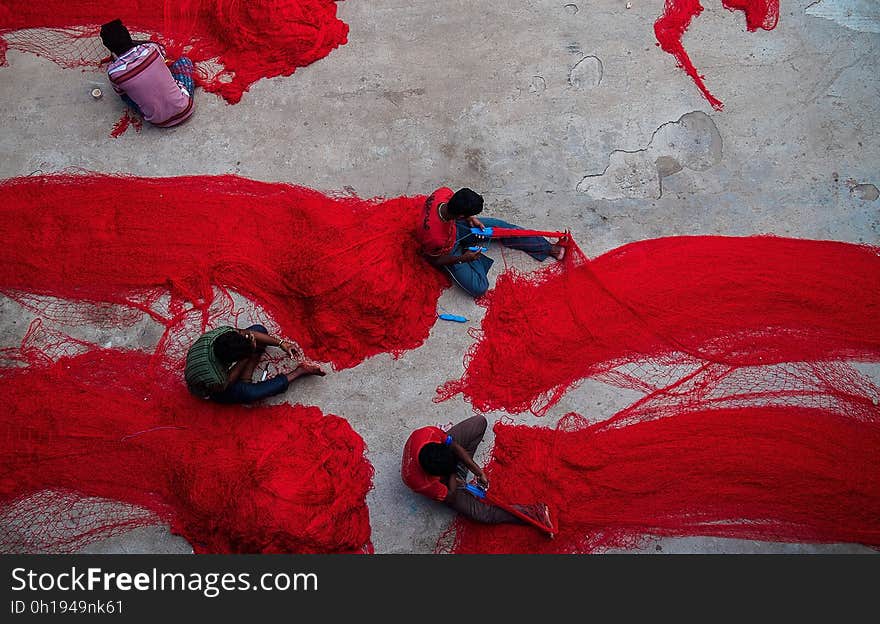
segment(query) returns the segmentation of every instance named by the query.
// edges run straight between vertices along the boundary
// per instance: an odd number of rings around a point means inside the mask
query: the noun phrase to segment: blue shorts
[[[247,404],[259,401],[286,391],[289,385],[286,375],[280,373],[274,377],[258,383],[252,383],[236,381],[220,393],[211,394],[210,398],[217,402],[227,404]]]

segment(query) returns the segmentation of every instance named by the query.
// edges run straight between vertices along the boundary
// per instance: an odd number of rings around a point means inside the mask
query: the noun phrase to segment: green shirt
[[[187,353],[185,371],[186,382],[190,392],[199,397],[206,398],[213,392],[224,386],[228,378],[227,367],[222,364],[214,353],[214,342],[220,336],[231,331],[236,331],[234,327],[222,326],[203,334],[197,339],[189,349]]]

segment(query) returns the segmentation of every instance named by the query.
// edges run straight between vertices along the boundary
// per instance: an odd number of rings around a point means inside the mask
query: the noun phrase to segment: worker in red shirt
[[[444,431],[438,427],[431,426],[418,429],[411,434],[404,447],[401,471],[404,483],[416,492],[443,503],[474,521],[490,524],[507,523],[526,524],[523,520],[503,509],[484,502],[465,488],[468,472],[472,473],[481,487],[487,490],[489,483],[484,471],[473,461],[473,456],[485,433],[487,422],[484,416],[475,415]],[[519,510],[547,526],[552,526],[547,504],[532,505],[513,505]]]
[[[471,228],[490,228],[524,229],[501,219],[475,216],[483,211],[483,196],[468,188],[462,188],[454,192],[446,186],[436,190],[426,199],[421,222],[416,231],[421,254],[432,266],[446,271],[458,285],[473,297],[480,297],[489,289],[488,273],[494,261],[479,251],[469,251],[470,246],[477,246]],[[493,240],[503,246],[524,251],[540,262],[552,257],[561,261],[566,253],[566,247],[559,242],[553,243],[541,236],[525,236],[521,237],[500,237]]]

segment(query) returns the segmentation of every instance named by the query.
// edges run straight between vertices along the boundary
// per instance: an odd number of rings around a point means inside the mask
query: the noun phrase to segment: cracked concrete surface
[[[870,198],[880,183],[880,130],[877,123],[880,86],[880,35],[817,16],[840,3],[786,0],[776,30],[746,33],[742,13],[731,14],[720,2],[708,2],[687,33],[686,50],[726,109],[714,112],[690,80],[654,42],[653,23],[662,12],[663,0],[641,1],[628,10],[620,0],[534,1],[515,3],[436,2],[391,0],[378,4],[353,0],[339,4],[339,16],[350,25],[349,43],[291,76],[258,81],[234,107],[199,90],[194,117],[179,129],[130,131],[115,140],[107,136],[122,110],[102,74],[63,69],[46,60],[12,50],[0,72],[0,176],[11,177],[71,168],[149,176],[228,173],[368,197],[424,194],[441,185],[469,186],[485,194],[487,214],[541,229],[567,229],[590,257],[630,242],[664,236],[706,234],[766,234],[880,244],[880,204]],[[314,405],[347,419],[366,442],[376,477],[367,499],[376,552],[429,553],[452,514],[406,490],[399,477],[400,449],[412,428],[460,421],[471,409],[460,397],[437,405],[431,400],[439,383],[461,376],[463,355],[473,341],[466,329],[479,325],[484,310],[452,288],[439,301],[445,310],[468,317],[468,324],[437,323],[423,346],[395,360],[386,354],[299,387],[276,400]],[[639,394],[586,380],[543,418],[515,415],[513,422],[552,427],[565,412],[576,411],[594,420],[606,419],[639,398]],[[642,552],[868,552],[854,544],[810,545],[694,538],[650,540]],[[189,552],[189,546],[163,529],[137,531],[88,548],[100,552]],[[92,325],[51,327],[85,339],[152,349],[160,332],[150,321],[129,334]],[[12,301],[0,298],[0,346],[18,345],[33,315]],[[489,433],[476,460],[486,462],[494,439]],[[95,102],[88,94],[95,83],[109,95]],[[516,256],[516,263],[529,270],[537,265]],[[490,413],[490,423],[507,414]]]
[[[831,20],[847,28],[862,32],[875,33],[880,33],[880,5],[874,0],[818,0],[806,8],[806,14]]]
[[[653,133],[647,147],[633,151],[617,150],[611,154],[608,167],[600,174],[588,175],[576,187],[593,199],[662,198],[662,179],[684,170],[702,171],[720,163],[722,156],[722,139],[711,117],[699,110],[684,114],[678,121],[664,124]]]

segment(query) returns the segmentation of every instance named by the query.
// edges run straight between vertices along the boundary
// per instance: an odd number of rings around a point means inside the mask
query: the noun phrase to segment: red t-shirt
[[[417,231],[417,236],[422,254],[437,256],[451,253],[455,243],[456,229],[454,220],[442,221],[439,215],[438,208],[440,204],[449,201],[453,194],[452,189],[445,187],[441,187],[433,192],[426,200],[425,205],[423,219]]]
[[[449,492],[447,486],[442,483],[440,477],[427,474],[419,463],[418,458],[419,453],[424,446],[429,443],[446,443],[448,435],[438,427],[430,426],[416,430],[411,434],[404,447],[401,473],[404,483],[414,491],[435,500],[443,501]]]

